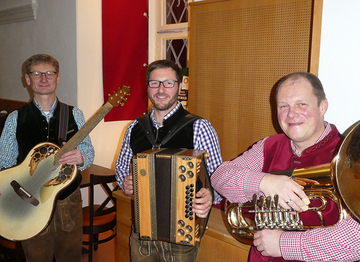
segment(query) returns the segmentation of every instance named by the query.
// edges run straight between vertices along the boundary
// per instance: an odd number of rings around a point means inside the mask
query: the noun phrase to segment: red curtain
[[[147,17],[143,15],[147,12],[147,0],[138,0],[134,1],[124,0],[102,0],[102,33],[103,55],[103,73],[104,101],[107,102],[108,98],[108,94],[111,94],[123,85],[128,85],[132,90],[128,99],[122,107],[114,107],[105,117],[105,121],[132,120],[146,112],[147,106],[146,81],[145,75],[146,69],[145,65],[148,60],[147,54],[148,42],[148,24]]]

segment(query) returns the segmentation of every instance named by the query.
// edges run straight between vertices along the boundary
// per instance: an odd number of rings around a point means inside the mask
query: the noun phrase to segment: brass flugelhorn
[[[244,203],[231,203],[227,202],[225,208],[225,213],[228,224],[234,238],[243,243],[248,244],[252,244],[253,240],[253,235],[258,231],[265,228],[273,229],[292,230],[306,230],[318,227],[324,227],[324,222],[322,212],[326,207],[328,200],[332,200],[337,205],[339,212],[338,220],[333,226],[345,218],[351,213],[360,220],[360,121],[350,127],[345,133],[345,139],[340,147],[339,152],[330,163],[304,168],[291,170],[289,175],[298,183],[304,187],[304,190],[309,200],[319,200],[321,205],[309,207],[306,212],[314,212],[318,215],[321,226],[304,226],[300,218],[299,213],[291,209],[285,209],[279,206],[279,200],[276,194],[274,198],[254,195],[252,201]],[[284,171],[285,174],[290,171]]]

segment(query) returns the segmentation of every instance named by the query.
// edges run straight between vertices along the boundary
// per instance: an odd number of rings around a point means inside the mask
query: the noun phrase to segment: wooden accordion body
[[[135,225],[135,232],[140,233],[140,239],[145,240],[159,240],[174,243],[188,245],[195,245],[200,239],[205,228],[205,219],[197,217],[192,211],[192,200],[195,196],[196,192],[203,187],[208,187],[209,176],[206,170],[206,159],[208,155],[206,151],[200,150],[176,149],[152,149],[139,153],[133,158],[134,201]]]

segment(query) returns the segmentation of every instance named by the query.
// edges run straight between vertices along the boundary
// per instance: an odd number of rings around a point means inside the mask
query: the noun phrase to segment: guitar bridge
[[[37,206],[39,203],[39,201],[26,190],[22,187],[21,187],[19,183],[14,180],[10,183],[13,188],[15,192],[20,198],[29,203],[35,206]]]

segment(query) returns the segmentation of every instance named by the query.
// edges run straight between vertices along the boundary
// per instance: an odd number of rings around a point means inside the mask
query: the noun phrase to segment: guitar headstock
[[[130,86],[124,85],[123,84],[121,89],[120,86],[117,91],[112,94],[109,94],[108,102],[113,106],[113,107],[121,105],[122,106],[124,105],[124,101],[127,101],[127,97],[131,95],[128,93],[132,91],[131,90]]]

